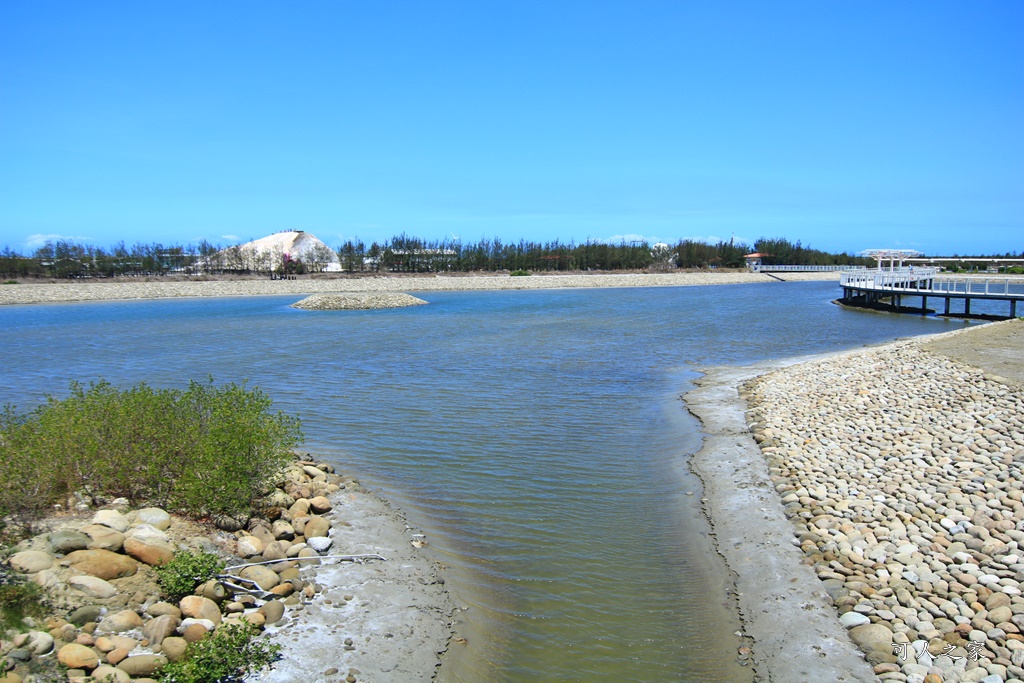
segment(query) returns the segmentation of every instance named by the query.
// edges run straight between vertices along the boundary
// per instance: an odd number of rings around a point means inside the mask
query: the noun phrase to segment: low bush
[[[143,383],[125,391],[101,381],[86,388],[73,382],[67,398],[48,397],[46,404],[25,415],[8,406],[0,414],[0,518],[12,515],[29,518],[83,490],[93,496],[127,498],[133,506],[145,502],[196,517],[220,514],[236,516],[250,513],[254,499],[266,492],[293,458],[293,449],[303,441],[298,419],[270,411],[271,401],[262,391],[233,383],[218,387],[211,383],[191,382],[187,390],[155,389]]]
[[[181,551],[174,554],[172,560],[154,568],[157,574],[159,583],[166,596],[171,600],[176,603],[186,596],[192,594],[196,587],[222,573],[226,563],[214,554],[202,552]]]
[[[523,269],[519,269],[511,272],[510,275],[513,276],[530,276],[531,272],[527,270]]]
[[[267,643],[257,638],[258,630],[246,622],[239,625],[226,625],[219,628],[209,637],[189,645],[182,660],[168,664],[157,673],[162,683],[240,683],[246,675],[258,672],[269,666],[279,658],[280,645]]]
[[[36,583],[26,583],[22,576],[14,572],[5,564],[0,564],[0,633],[9,629],[21,630],[25,627],[23,622],[27,618],[37,618],[43,616],[45,609],[45,600],[41,589]]]

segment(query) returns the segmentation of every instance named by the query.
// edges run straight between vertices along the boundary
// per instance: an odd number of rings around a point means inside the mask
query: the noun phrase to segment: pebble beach
[[[770,485],[786,515],[804,564],[813,568],[820,594],[880,680],[936,683],[960,681],[994,683],[1024,680],[1024,509],[1021,486],[1024,457],[1024,396],[1020,379],[992,374],[950,355],[969,359],[980,331],[991,344],[1016,344],[1017,371],[1024,362],[1020,319],[941,335],[942,339],[914,339],[797,364],[749,380],[740,391],[750,408],[746,419],[764,457]]]

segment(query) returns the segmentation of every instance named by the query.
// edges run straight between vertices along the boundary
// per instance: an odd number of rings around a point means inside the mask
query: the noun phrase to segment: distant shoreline
[[[29,282],[0,286],[0,305],[177,298],[288,295],[307,295],[316,293],[523,290],[579,288],[665,287],[728,284],[773,283],[792,281],[838,281],[839,272],[788,273],[775,276],[750,272],[728,272],[689,271],[669,273],[606,273],[536,274],[529,276],[511,276],[507,274],[453,275],[381,275],[348,277],[310,276],[295,280],[235,279],[120,278],[115,280],[97,280]]]

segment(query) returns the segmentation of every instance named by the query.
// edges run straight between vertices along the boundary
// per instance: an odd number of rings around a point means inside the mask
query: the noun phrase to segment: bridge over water
[[[842,272],[840,282],[843,289],[843,302],[849,305],[876,308],[892,306],[897,310],[904,309],[904,299],[908,297],[920,298],[919,312],[924,315],[930,312],[927,306],[929,298],[940,298],[944,300],[944,311],[942,315],[961,317],[980,317],[971,313],[971,302],[975,300],[1004,301],[1008,303],[1009,310],[1008,315],[995,317],[1017,317],[1017,303],[1024,300],[1024,279],[1005,277],[969,277],[940,274],[937,268],[919,267],[886,268]],[[963,312],[951,312],[951,300],[963,300]]]

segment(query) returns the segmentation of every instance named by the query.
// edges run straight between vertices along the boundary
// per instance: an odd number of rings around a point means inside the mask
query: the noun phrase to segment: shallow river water
[[[4,370],[0,378],[0,402],[30,409],[46,394],[64,395],[70,380],[183,387],[188,380],[247,381],[266,390],[278,409],[301,417],[309,451],[330,459],[398,503],[425,533],[438,558],[450,567],[467,646],[454,646],[440,677],[447,681],[742,681],[749,675],[735,662],[737,621],[726,595],[727,572],[710,545],[708,526],[700,513],[700,482],[688,471],[688,456],[700,447],[699,426],[679,399],[701,367],[829,351],[962,327],[963,322],[845,310],[829,302],[840,293],[836,282],[813,282],[640,289],[422,293],[430,305],[381,311],[312,312],[288,308],[298,297],[167,300],[7,307],[0,310]]]

